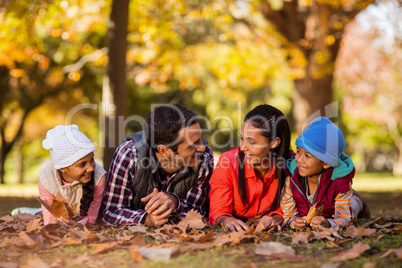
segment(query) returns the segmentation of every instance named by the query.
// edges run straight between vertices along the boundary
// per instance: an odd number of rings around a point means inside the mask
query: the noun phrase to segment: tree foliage
[[[98,14],[101,9],[106,9],[104,1],[76,1],[72,2],[62,1],[41,1],[33,3],[29,1],[7,1],[2,4],[0,11],[0,73],[1,93],[0,110],[1,114],[0,127],[1,144],[0,169],[0,180],[3,184],[4,168],[4,161],[14,145],[20,138],[23,133],[23,126],[30,113],[52,96],[57,103],[57,109],[62,108],[65,103],[65,110],[71,109],[71,103],[65,101],[72,98],[68,95],[75,92],[79,95],[83,87],[88,87],[87,95],[94,92],[89,85],[94,85],[93,79],[100,68],[106,64],[103,51],[98,49],[103,47],[105,27],[103,18]],[[93,66],[84,66],[85,61],[93,61]],[[86,101],[80,94],[79,102]]]
[[[337,79],[343,93],[343,109],[352,137],[351,147],[366,154],[366,158],[375,158],[377,154],[382,153],[394,152],[393,163],[393,169],[394,175],[402,175],[402,93],[401,89],[402,79],[402,70],[401,66],[402,56],[402,31],[399,25],[402,18],[402,7],[395,1],[389,1],[372,7],[363,14],[361,20],[351,25],[346,33],[343,47],[338,61],[337,74]],[[381,25],[389,30],[388,35],[380,29]],[[378,18],[373,17],[375,14]],[[363,158],[360,162],[364,162]]]

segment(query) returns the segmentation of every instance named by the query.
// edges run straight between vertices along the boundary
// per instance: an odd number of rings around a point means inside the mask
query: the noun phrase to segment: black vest
[[[159,162],[156,157],[154,152],[147,143],[143,131],[126,136],[123,142],[130,140],[135,141],[135,146],[138,152],[138,160],[135,167],[135,175],[132,184],[133,198],[131,202],[131,209],[136,210],[145,208],[146,203],[141,202],[141,198],[142,198],[153,192],[153,188],[157,188],[160,192],[162,189],[161,176],[166,176],[163,172]],[[197,167],[184,167],[177,171],[175,176],[170,181],[166,190],[168,192],[176,194],[179,198],[184,199],[186,196],[188,191],[193,187],[194,183],[198,176],[199,166]],[[204,145],[208,145],[206,140],[202,138]]]

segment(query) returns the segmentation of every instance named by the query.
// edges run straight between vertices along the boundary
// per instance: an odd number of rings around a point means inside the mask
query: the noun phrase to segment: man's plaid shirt
[[[103,212],[103,219],[105,223],[113,225],[126,224],[134,224],[141,223],[147,212],[141,209],[135,210],[131,210],[131,201],[135,193],[132,190],[132,183],[135,176],[135,167],[137,163],[139,155],[134,141],[130,140],[125,142],[119,146],[114,155],[108,174],[108,181],[103,202],[104,211]],[[185,199],[181,199],[176,196],[179,201],[178,206],[175,213],[170,216],[169,222],[176,223],[183,219],[188,211],[194,209],[198,211],[202,214],[204,213],[204,206],[209,199],[210,177],[213,171],[213,154],[210,148],[206,147],[198,176],[192,188],[187,193]],[[165,192],[176,173],[161,176],[162,187],[161,191]]]

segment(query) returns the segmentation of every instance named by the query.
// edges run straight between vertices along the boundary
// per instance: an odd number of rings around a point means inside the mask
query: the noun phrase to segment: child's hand
[[[66,219],[62,217],[61,216],[58,220],[64,227],[71,228],[80,227],[78,228],[83,228],[83,225],[74,221],[75,220],[67,219]]]
[[[311,224],[310,222],[311,227],[319,228],[317,227],[320,225],[326,228],[330,228],[330,223],[322,216],[314,216],[312,219]]]
[[[50,224],[58,224],[59,223],[59,219],[55,217],[51,217],[49,223]]]
[[[305,216],[301,218],[296,216],[294,222],[294,228],[299,229],[304,229],[302,228],[306,227],[307,223],[305,219]]]

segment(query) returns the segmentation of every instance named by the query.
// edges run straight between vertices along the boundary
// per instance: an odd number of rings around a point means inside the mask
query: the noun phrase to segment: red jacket
[[[219,217],[225,215],[240,218],[251,218],[267,212],[274,200],[277,191],[278,183],[278,179],[276,175],[275,168],[261,181],[255,174],[253,165],[249,165],[245,160],[246,195],[248,206],[244,206],[241,200],[238,188],[238,157],[240,149],[237,147],[221,155],[216,167],[212,175],[211,180],[210,206],[209,223],[214,224]],[[277,209],[269,212],[269,216],[276,214],[283,216],[282,210],[278,207]]]

